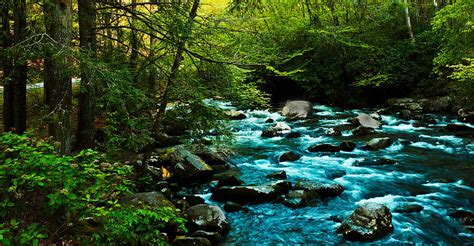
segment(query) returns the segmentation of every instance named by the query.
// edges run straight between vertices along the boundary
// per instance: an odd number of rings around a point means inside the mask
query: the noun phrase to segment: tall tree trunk
[[[409,5],[408,0],[404,0],[405,6],[405,13],[406,21],[407,25],[408,33],[412,42],[415,42],[414,36],[412,28],[411,21],[409,13]]]
[[[132,28],[131,33],[130,45],[131,49],[130,64],[130,66],[135,74],[136,70],[138,63],[138,54],[139,44],[138,35],[136,31],[134,30],[135,26],[135,22],[133,16],[132,18],[129,24],[130,24]],[[132,12],[136,12],[136,5],[137,1],[135,0],[131,0],[132,6]]]
[[[81,80],[79,98],[79,108],[76,144],[77,148],[80,149],[90,148],[94,147],[95,131],[95,87],[84,61],[81,63]],[[78,0],[79,18],[80,46],[86,59],[94,59],[96,56],[96,37],[95,33],[96,17],[96,11],[95,0]]]
[[[10,131],[10,129],[14,127],[14,122],[13,99],[14,98],[13,91],[13,85],[10,80],[10,76],[13,68],[13,63],[10,57],[5,51],[0,54],[2,61],[3,77],[2,77],[4,89],[3,94],[3,119],[4,131]],[[6,1],[1,4],[2,38],[2,48],[6,50],[12,47],[12,35],[10,29],[10,22],[9,7],[12,1]]]
[[[171,70],[170,74],[164,87],[164,94],[162,98],[161,102],[156,121],[155,122],[153,131],[157,131],[161,126],[161,117],[165,114],[167,104],[169,100],[169,88],[173,86],[175,82],[178,75],[180,65],[183,59],[183,55],[185,47],[191,35],[193,23],[197,15],[197,11],[201,0],[194,0],[191,9],[188,19],[187,23],[186,28],[183,33],[183,36],[177,46],[176,54],[174,60]]]
[[[71,124],[71,112],[72,90],[70,67],[71,65],[71,60],[68,54],[72,37],[72,0],[44,0],[44,7],[46,32],[54,41],[53,49],[46,50],[44,66],[46,104],[48,107],[50,119],[48,126],[50,136],[60,143],[59,148],[62,154],[66,154],[70,152],[72,143]]]
[[[27,116],[26,109],[27,105],[26,96],[27,74],[27,62],[25,58],[18,58],[14,60],[14,64],[12,77],[12,81],[14,93],[14,100],[13,108],[14,114],[14,127],[16,133],[21,134],[26,131],[26,124]],[[27,20],[26,7],[26,0],[14,0],[14,43],[18,44],[23,41],[26,37]]]

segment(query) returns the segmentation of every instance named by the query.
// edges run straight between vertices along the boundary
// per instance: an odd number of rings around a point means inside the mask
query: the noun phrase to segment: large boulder
[[[362,113],[358,115],[358,116],[351,119],[350,120],[351,123],[355,125],[373,129],[379,128],[381,125],[381,123],[373,118],[373,117],[367,114]]]
[[[225,113],[231,121],[232,120],[241,120],[247,118],[247,116],[242,112],[234,110],[229,110],[231,111],[225,111]]]
[[[465,109],[461,108],[463,109],[459,109],[457,113],[458,113],[459,119],[462,122],[470,123],[474,123],[474,110],[469,110]]]
[[[279,122],[275,125],[270,127],[263,131],[261,135],[263,137],[273,137],[280,136],[291,131],[291,127],[286,124],[287,123],[281,122]]]
[[[128,195],[121,199],[119,202],[125,206],[141,206],[145,205],[148,206],[152,208],[157,208],[168,207],[175,208],[175,206],[167,199],[165,195],[160,192],[155,191],[151,192],[147,192],[139,193]]]
[[[450,96],[442,96],[444,97],[439,97],[427,99],[422,99],[418,101],[421,106],[423,107],[424,111],[435,112],[451,112],[451,111],[453,104],[453,98]]]
[[[341,234],[346,239],[352,241],[372,241],[387,235],[393,231],[392,219],[392,215],[388,207],[382,204],[374,203],[367,203],[358,207],[347,219],[342,222],[341,226],[337,229],[337,233]]]
[[[213,173],[212,168],[208,165],[200,158],[182,147],[177,147],[172,152],[169,158],[172,167],[172,171],[174,175],[180,182],[187,183],[201,183],[209,181],[212,179]]]
[[[223,202],[231,201],[240,204],[258,204],[272,201],[276,199],[280,195],[288,193],[288,192],[291,187],[287,187],[289,182],[284,181],[280,181],[273,184],[268,185],[254,186],[245,186],[221,187],[215,190],[212,195],[211,199],[216,201]]]
[[[319,144],[311,146],[308,149],[308,151],[313,152],[339,152],[340,150],[339,146],[334,145],[330,144]]]
[[[345,151],[349,152],[353,151],[356,147],[357,146],[356,143],[355,143],[348,141],[344,141],[340,143],[339,147],[341,151]]]
[[[290,161],[296,161],[300,159],[301,157],[300,155],[292,151],[289,151],[282,154],[279,159],[280,162]]]
[[[303,119],[311,117],[311,116],[313,109],[313,105],[311,102],[298,100],[296,101],[288,101],[283,108],[281,114],[284,116],[294,119]]]
[[[344,190],[344,189],[340,184],[334,183],[326,183],[315,181],[299,181],[295,186],[295,190],[304,190],[307,197],[316,197],[323,198],[334,197],[340,195]]]
[[[371,141],[366,142],[366,145],[362,148],[365,150],[378,150],[386,148],[392,145],[393,144],[393,140],[392,139],[388,137],[383,137],[385,138],[376,138],[369,140]]]
[[[230,226],[228,221],[224,213],[218,206],[204,204],[200,204],[191,207],[185,211],[185,216],[188,221],[188,228],[192,231],[196,231],[201,230],[211,232],[217,232],[223,235],[227,235],[230,230]]]
[[[200,145],[192,152],[199,157],[207,164],[213,166],[226,165],[227,161],[227,157],[224,153],[215,151],[207,147]]]

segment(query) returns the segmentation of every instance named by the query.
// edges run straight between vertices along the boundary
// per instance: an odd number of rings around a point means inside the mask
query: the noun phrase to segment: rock
[[[228,221],[224,213],[218,206],[204,204],[200,204],[191,207],[185,211],[185,217],[188,221],[188,228],[192,231],[196,231],[201,230],[211,232],[217,232],[223,235],[227,235],[230,230],[230,226]]]
[[[205,204],[205,200],[201,197],[193,195],[189,195],[184,197],[185,201],[190,205],[188,206],[194,206],[200,204]]]
[[[217,187],[230,186],[238,186],[243,184],[243,182],[240,178],[235,175],[231,175],[233,176],[224,177],[218,180]]]
[[[196,237],[205,238],[209,240],[212,245],[218,245],[223,241],[223,237],[220,234],[216,232],[211,232],[200,230],[198,230],[191,234],[192,237]]]
[[[380,114],[379,113],[383,111],[378,110],[375,112],[370,114],[369,116],[378,121],[382,120],[382,118]]]
[[[288,181],[280,180],[282,181],[277,181],[273,183],[270,184],[280,196],[282,194],[287,194],[292,188],[292,183]]]
[[[325,134],[329,136],[342,136],[342,132],[339,130],[333,128],[329,128],[325,130]]]
[[[224,154],[220,153],[217,152],[206,147],[201,146],[196,150],[192,152],[199,157],[207,164],[213,166],[222,165],[226,165],[227,161],[225,160],[227,159]]]
[[[387,235],[393,231],[392,218],[389,208],[382,204],[374,203],[367,203],[358,207],[347,219],[342,222],[341,226],[337,229],[337,233],[341,234],[346,239],[352,241],[370,241],[375,240]]]
[[[194,183],[192,182],[201,183],[206,182],[211,180],[213,175],[212,168],[208,165],[200,158],[198,156],[194,155],[187,150],[181,147],[177,147],[171,154],[169,160],[172,166],[172,171],[174,175],[180,182],[187,183]]]
[[[281,155],[279,159],[280,162],[290,161],[290,162],[299,160],[301,157],[300,155],[292,151],[288,151]]]
[[[181,238],[177,238],[173,241],[173,245],[176,246],[210,246],[212,245],[210,241],[206,238],[202,237],[185,237]]]
[[[381,123],[370,116],[370,115],[362,113],[356,117],[351,119],[350,122],[355,125],[364,127],[369,128],[375,129],[380,127],[381,125]]]
[[[281,114],[284,116],[294,119],[303,119],[311,117],[313,110],[313,105],[311,102],[305,101],[288,101],[283,108]]]
[[[339,149],[342,151],[350,152],[354,150],[356,148],[356,144],[352,142],[346,141],[342,142],[341,143],[339,146]]]
[[[263,131],[261,135],[263,137],[272,137],[279,136],[283,135],[283,134],[291,131],[291,127],[290,127],[286,124],[287,123],[279,122],[275,125],[270,127]]]
[[[242,112],[234,110],[229,110],[231,111],[225,111],[225,113],[231,121],[232,120],[241,120],[247,118],[247,116]]]
[[[301,133],[297,132],[291,132],[287,134],[286,137],[286,138],[291,139],[295,138],[299,138],[303,135]]]
[[[224,210],[227,212],[235,212],[243,210],[243,206],[237,203],[229,201],[224,204]]]
[[[474,233],[474,213],[468,211],[462,210],[451,210],[448,214],[450,215],[449,216],[454,218],[459,219],[460,223],[466,227],[471,233]]]
[[[456,124],[449,124],[445,127],[446,131],[450,132],[467,131],[474,130],[474,128],[472,128],[466,125]]]
[[[401,99],[389,99],[387,102],[388,105],[393,108],[396,109],[402,110],[405,109],[416,112],[421,112],[423,109],[422,105],[411,98],[403,98]]]
[[[161,192],[153,191],[154,192],[135,193],[137,194],[128,195],[121,199],[120,203],[126,206],[141,206],[146,205],[151,207],[152,208],[156,208],[169,207],[174,208],[174,206]]]
[[[340,223],[344,221],[336,215],[331,215],[327,220],[334,221],[332,222]]]
[[[392,165],[397,163],[397,161],[396,160],[385,158],[373,158],[369,159],[365,159],[361,161],[358,161],[354,162],[353,166],[373,166]]]
[[[336,183],[325,183],[314,181],[299,181],[295,186],[295,190],[302,190],[306,191],[306,196],[309,197],[318,197],[322,198],[333,197],[340,195],[344,190],[344,188],[340,185]]]
[[[462,122],[469,123],[474,123],[474,110],[468,110],[464,108],[460,108],[462,109],[459,109],[457,113],[458,113],[459,120]]]
[[[265,123],[274,123],[274,119],[270,118],[269,118],[265,120]]]
[[[346,175],[346,172],[342,170],[331,169],[327,169],[326,171],[325,169],[325,174],[328,179],[335,179],[343,176]]]
[[[394,209],[394,212],[399,213],[418,213],[425,209],[424,208],[424,207],[419,205],[413,204],[411,205],[405,205],[399,206]]]
[[[169,136],[165,133],[159,133],[154,136],[155,142],[155,146],[153,147],[160,148],[164,148],[179,145],[183,143],[178,139],[174,137]]]
[[[386,148],[392,145],[393,144],[393,140],[392,139],[388,137],[383,137],[385,138],[375,138],[367,142],[365,146],[362,148],[365,150],[378,150]]]
[[[374,129],[372,128],[367,128],[362,126],[358,126],[358,127],[352,130],[353,135],[356,136],[364,136],[376,133]]]
[[[306,206],[306,198],[305,191],[303,190],[295,190],[281,197],[280,200],[283,205],[288,207],[291,208],[301,208]]]
[[[278,196],[286,193],[289,191],[288,184],[290,182],[280,181],[276,183],[271,185],[251,186],[246,186],[220,187],[214,191],[211,197],[212,200],[223,202],[229,201],[234,202],[240,204],[256,204],[268,202],[275,200]]]
[[[404,119],[405,120],[409,120],[414,116],[412,111],[410,110],[401,110],[399,113],[400,118]]]
[[[268,178],[273,179],[287,179],[287,175],[285,171],[281,171],[279,172],[273,173],[265,176]]]
[[[453,100],[452,97],[448,96],[443,96],[445,97],[439,97],[423,100],[419,100],[419,102],[422,106],[425,111],[434,112],[451,112]]]
[[[338,152],[340,151],[339,146],[337,146],[330,144],[317,144],[319,145],[315,145],[308,148],[308,151],[313,152]]]

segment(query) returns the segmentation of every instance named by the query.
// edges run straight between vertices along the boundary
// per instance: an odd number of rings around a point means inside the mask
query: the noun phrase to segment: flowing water
[[[413,127],[413,121],[405,121],[393,116],[382,116],[383,127],[376,134],[365,137],[354,137],[349,129],[342,132],[344,136],[338,137],[325,136],[324,129],[349,124],[346,119],[371,110],[343,110],[316,104],[313,115],[315,120],[306,120],[287,122],[293,130],[302,133],[302,137],[294,139],[287,139],[283,137],[265,138],[259,137],[263,130],[276,123],[265,123],[266,119],[271,118],[278,122],[286,120],[278,113],[266,111],[246,111],[247,119],[232,122],[231,128],[236,137],[235,146],[240,154],[232,159],[240,169],[242,179],[247,184],[261,184],[270,182],[265,176],[282,170],[286,171],[289,181],[310,180],[339,183],[346,189],[340,196],[322,201],[315,207],[292,209],[275,202],[249,206],[250,212],[227,213],[232,229],[226,242],[238,244],[345,243],[344,239],[334,232],[340,224],[328,219],[333,215],[343,219],[350,215],[359,204],[370,201],[381,202],[392,210],[394,230],[391,234],[377,241],[377,243],[435,243],[462,244],[474,242],[474,234],[470,234],[457,220],[447,215],[449,210],[455,209],[474,210],[474,143],[472,138],[463,138],[441,130],[447,123],[457,123],[456,117],[436,116],[438,123],[420,127]],[[320,143],[330,143],[337,144],[347,140],[355,142],[358,147],[352,152],[326,153],[313,153],[306,151],[309,146]],[[379,136],[388,136],[395,140],[394,144],[387,149],[376,151],[365,151],[361,148],[366,140]],[[352,165],[359,160],[380,157],[390,158],[399,161],[394,165],[364,167]],[[278,159],[281,154],[290,150],[295,151],[303,156],[299,161],[279,163]],[[423,206],[424,210],[419,213],[397,213],[393,211],[396,207],[414,204]],[[327,174],[333,170],[344,170],[347,174],[333,180]],[[229,104],[220,104],[222,108],[231,109]]]

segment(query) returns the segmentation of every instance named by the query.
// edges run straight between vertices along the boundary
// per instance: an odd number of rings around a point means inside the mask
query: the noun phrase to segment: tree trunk
[[[135,74],[136,70],[138,63],[138,54],[139,44],[138,35],[136,31],[134,30],[135,26],[135,22],[133,16],[132,19],[129,24],[130,24],[132,28],[131,33],[130,45],[131,49],[130,64],[130,66]],[[135,13],[136,9],[136,0],[131,0],[132,6],[132,12]]]
[[[95,87],[84,61],[81,65],[81,80],[79,98],[79,108],[76,145],[78,149],[93,148],[94,146],[95,132]],[[96,37],[95,33],[96,17],[96,11],[95,0],[78,0],[79,19],[80,44],[83,54],[86,58],[94,59],[96,56]]]
[[[407,25],[408,33],[412,42],[415,42],[414,36],[412,28],[411,21],[409,13],[409,5],[408,0],[404,0],[405,6],[405,13],[406,21]]]
[[[15,132],[21,134],[26,131],[26,125],[27,115],[26,111],[27,105],[26,97],[27,75],[27,63],[25,58],[18,58],[14,60],[14,64],[12,77],[13,91],[13,101],[14,101],[13,105],[14,119],[13,117]],[[26,7],[26,0],[14,0],[14,43],[18,44],[23,41],[26,37],[27,20]]]
[[[66,154],[70,152],[72,139],[71,128],[71,112],[72,90],[70,67],[71,67],[71,60],[68,54],[70,48],[72,37],[72,0],[44,0],[44,11],[46,32],[54,41],[51,49],[47,49],[44,64],[45,86],[45,100],[48,107],[49,115],[51,118],[48,123],[49,133],[54,139],[60,143],[59,149],[61,153]]]
[[[3,119],[4,131],[10,131],[14,126],[14,122],[13,99],[14,97],[13,92],[13,87],[10,76],[13,68],[13,63],[10,57],[6,52],[2,52],[1,54],[3,74],[3,84],[4,88],[3,93]],[[1,5],[2,35],[2,48],[5,50],[11,48],[12,44],[12,37],[10,29],[9,3],[11,5],[11,0],[7,2],[5,2]]]

